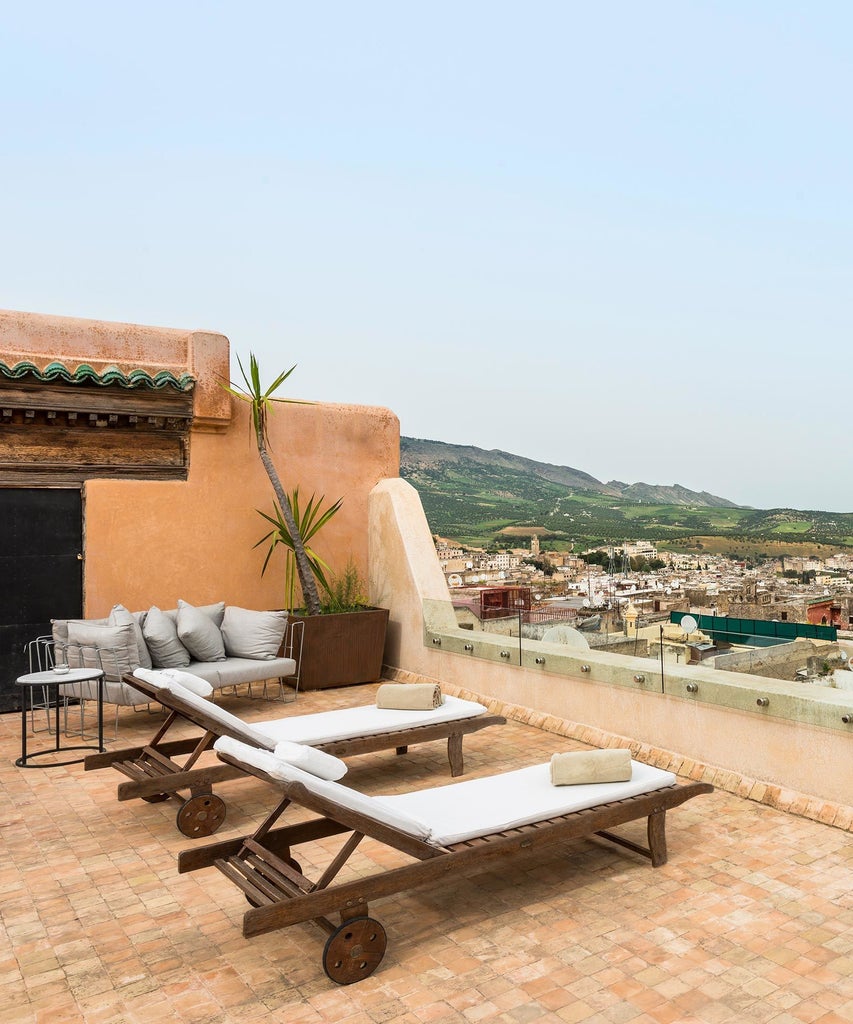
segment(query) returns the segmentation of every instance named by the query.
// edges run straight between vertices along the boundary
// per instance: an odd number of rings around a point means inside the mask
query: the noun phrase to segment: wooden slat
[[[226,860],[218,860],[214,862],[215,867],[233,882],[255,903],[261,906],[269,906],[274,900],[262,889],[258,888],[242,869],[242,864],[238,858],[230,858]]]
[[[126,388],[119,385],[106,386],[37,381],[11,380],[4,378],[0,382],[0,403],[12,408],[66,411],[89,413],[148,416],[181,417],[193,416],[193,392],[177,392],[173,388],[154,389],[146,387]]]
[[[143,781],[153,777],[160,778],[173,774],[167,766],[154,762],[137,760],[119,763],[115,764],[116,769],[135,781]]]
[[[133,761],[142,756],[151,746],[139,746],[89,755],[85,758],[84,767],[86,771],[95,770],[105,767],[112,767],[117,762]],[[161,753],[167,756],[177,755],[190,752],[195,749],[199,739],[188,738],[166,742],[157,742],[156,747]]]
[[[233,766],[218,763],[202,767],[155,776],[148,780],[139,780],[118,784],[117,795],[119,800],[123,801],[162,792],[175,793],[183,789],[207,791],[216,783],[241,777],[245,774]]]
[[[274,830],[265,835],[264,845],[267,850],[275,850],[295,846],[351,831],[346,827],[327,818],[316,818]],[[178,873],[184,873],[213,865],[217,859],[225,859],[238,853],[249,837],[236,837],[203,846],[196,846],[179,852],[178,859]]]
[[[308,891],[313,887],[310,880],[285,863],[280,871],[270,863],[267,857],[259,856],[255,854],[243,854],[240,859],[253,868],[254,872],[265,879],[274,886],[279,893],[289,896]]]

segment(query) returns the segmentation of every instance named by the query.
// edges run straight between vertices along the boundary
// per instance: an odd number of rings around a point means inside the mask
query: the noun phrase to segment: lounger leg
[[[369,916],[369,909],[367,903],[360,904],[351,906],[340,910],[339,913],[341,924],[345,924],[347,921],[357,917],[365,917]]]
[[[406,754],[408,750],[408,746],[399,746],[395,748],[397,755],[402,755]]]
[[[458,776],[462,774],[464,769],[462,748],[463,738],[462,733],[452,733],[449,737],[447,746],[449,763],[452,777]]]
[[[648,817],[647,830],[648,842],[652,865],[656,867],[661,866],[667,862],[667,849],[665,829],[665,809],[651,813]]]

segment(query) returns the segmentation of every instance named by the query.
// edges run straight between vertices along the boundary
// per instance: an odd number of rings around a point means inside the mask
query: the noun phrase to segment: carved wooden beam
[[[122,477],[156,479],[186,479],[189,461],[189,441],[193,418],[192,381],[172,381],[172,385],[154,384],[149,374],[137,375],[135,381],[115,370],[109,383],[90,374],[77,379],[72,373],[47,377],[37,369],[0,368],[0,485],[74,484],[93,477]]]

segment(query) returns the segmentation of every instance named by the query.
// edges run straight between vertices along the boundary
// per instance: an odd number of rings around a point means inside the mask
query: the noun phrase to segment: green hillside
[[[432,532],[470,546],[513,545],[512,536],[525,536],[525,529],[538,533],[554,549],[584,548],[599,543],[619,544],[625,539],[647,539],[670,549],[739,551],[798,554],[825,553],[824,546],[839,548],[853,546],[853,515],[788,509],[760,510],[742,507],[705,492],[693,492],[680,486],[630,485],[614,482],[604,484],[579,470],[539,463],[505,453],[408,438],[401,438],[401,474],[418,490]],[[662,500],[650,501],[634,496],[650,492]]]

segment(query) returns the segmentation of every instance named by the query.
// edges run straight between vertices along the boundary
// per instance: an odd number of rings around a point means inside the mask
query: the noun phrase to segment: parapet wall
[[[544,721],[570,722],[603,735],[623,737],[648,749],[675,752],[686,762],[699,763],[755,781],[760,792],[784,790],[810,798],[850,805],[849,760],[853,735],[853,692],[723,672],[708,667],[667,663],[662,670],[651,660],[594,651],[576,651],[561,645],[525,640],[520,658],[516,640],[458,628],[416,491],[403,480],[384,480],[372,491],[370,507],[371,575],[383,581],[382,596],[389,606],[393,641],[386,649],[387,664],[396,671],[439,680],[455,688],[533,711]]]

